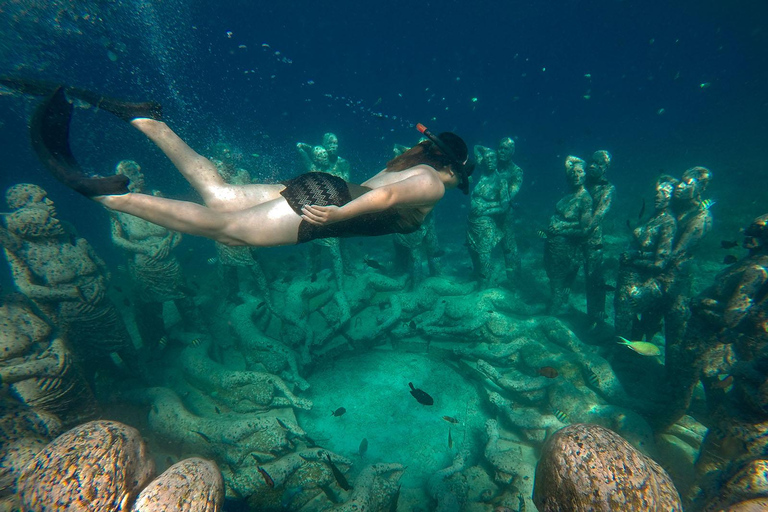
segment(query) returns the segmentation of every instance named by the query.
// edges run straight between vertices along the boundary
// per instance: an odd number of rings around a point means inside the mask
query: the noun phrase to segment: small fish
[[[166,334],[159,339],[157,343],[159,348],[164,349],[166,346],[168,342],[168,337]]]
[[[616,287],[613,285],[606,283],[605,283],[600,287],[604,290],[610,292],[616,291]]]
[[[643,216],[645,212],[646,206],[646,201],[643,197],[641,208],[639,212],[638,219],[642,219]]]
[[[129,307],[131,306],[131,302],[129,298],[125,297],[124,297],[122,302],[124,306]]]
[[[717,203],[713,200],[709,199],[704,199],[701,204],[701,208],[704,210],[709,210]]]
[[[126,272],[126,270],[127,270],[125,265],[117,265],[117,270],[120,272]]]
[[[434,401],[432,397],[421,389],[415,388],[411,382],[408,383],[411,389],[410,393],[419,403],[430,406],[433,405]]]
[[[344,407],[340,407],[334,411],[332,411],[332,416],[339,417],[346,413],[346,409]]]
[[[279,418],[275,417],[277,418],[275,418],[277,422],[282,428],[286,430],[290,430],[290,429],[286,423]]]
[[[537,230],[536,233],[538,237],[542,239],[546,239],[548,238],[548,234],[545,231],[541,230]]]
[[[212,441],[209,436],[199,431],[193,430],[192,432],[197,434],[205,441],[210,444],[212,444]]]
[[[342,489],[346,490],[350,490],[351,488],[342,472],[340,471],[332,461],[329,454],[327,452],[326,455],[327,459],[330,466],[335,479],[338,484]]]
[[[363,438],[359,446],[358,452],[361,458],[362,457],[363,457],[367,451],[368,447],[368,442],[367,438]]]
[[[384,311],[382,310],[386,309],[387,304],[385,302],[381,302],[380,301],[379,306],[380,311]]]
[[[442,419],[450,423],[454,424],[458,424],[459,422],[456,418],[449,416],[443,416]]]
[[[370,267],[377,270],[385,270],[385,267],[381,264],[375,260],[368,258],[364,258],[363,261]]]
[[[738,260],[737,256],[732,255],[726,255],[723,260],[723,264],[730,265],[735,264]]]
[[[626,222],[626,226],[631,232],[633,229],[629,219],[627,219]]]
[[[217,414],[221,414],[221,412],[219,408],[217,407],[219,406],[214,406],[215,411]]]
[[[595,250],[600,250],[604,248],[604,244],[600,243],[590,247]]]
[[[654,356],[659,356],[661,352],[658,346],[654,344],[649,342],[637,341],[630,341],[623,337],[619,336],[620,341],[618,343],[622,345],[626,346],[635,352],[641,355],[653,357]]]
[[[174,461],[172,457],[171,456],[167,456],[165,461],[168,466],[172,466],[174,463]]]
[[[317,281],[317,273],[313,273],[310,278],[310,281],[314,283],[315,282]]]
[[[256,307],[257,310],[264,306],[266,303],[266,301],[262,301],[258,303]]]
[[[112,286],[116,289],[115,290],[122,293],[123,291],[123,290],[120,286],[114,285]]]
[[[553,414],[560,422],[565,423],[569,423],[569,420],[567,415],[562,411],[556,408],[553,408]]]
[[[449,428],[448,437],[448,445],[449,449],[451,449],[453,445],[451,430],[450,426]]]
[[[587,380],[589,384],[595,387],[599,387],[600,383],[599,379],[596,373],[592,370],[588,368],[586,370]]]
[[[261,466],[257,466],[257,471],[261,474],[267,485],[268,486],[272,488],[275,486],[274,480],[272,478]]]
[[[739,246],[738,241],[735,241],[721,240],[720,244],[723,249],[729,249]]]
[[[543,376],[549,379],[553,379],[557,377],[559,375],[558,371],[554,368],[550,366],[544,366],[539,369],[537,373],[541,376]]]
[[[733,382],[734,378],[732,375],[729,375],[722,379],[719,379],[711,385],[712,388],[719,389],[724,389],[730,386]]]
[[[342,502],[342,501],[329,485],[325,484],[319,486],[327,498],[333,503],[337,504]]]
[[[711,85],[711,83],[709,82],[704,82],[699,84],[700,89],[706,89],[710,87]]]
[[[218,262],[218,258],[216,257],[211,257],[206,260],[207,262],[207,264],[212,265]]]
[[[417,327],[417,325],[415,321],[413,320],[411,320],[408,325],[411,330],[415,330]]]
[[[202,339],[200,338],[194,338],[190,343],[191,346],[196,347],[200,345],[202,341]]]

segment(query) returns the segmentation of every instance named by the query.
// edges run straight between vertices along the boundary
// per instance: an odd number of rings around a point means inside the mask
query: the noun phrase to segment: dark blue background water
[[[708,165],[715,174],[708,194],[719,202],[713,211],[724,233],[767,210],[765,147],[768,136],[768,7],[757,1],[424,2],[301,1],[261,2],[140,1],[67,3],[59,1],[2,4],[0,72],[70,83],[133,99],[155,98],[164,104],[168,122],[194,147],[202,151],[220,139],[232,143],[244,156],[243,164],[267,181],[291,176],[297,169],[293,145],[300,140],[318,144],[323,132],[334,131],[341,139],[341,153],[353,163],[353,178],[361,181],[386,164],[393,143],[414,144],[419,134],[409,125],[422,121],[435,131],[454,130],[472,144],[494,145],[503,135],[516,137],[516,162],[525,169],[525,183],[519,197],[524,217],[534,224],[547,216],[563,190],[562,161],[570,153],[587,158],[595,149],[607,149],[615,155],[611,176],[618,189],[617,219],[637,212],[641,196],[649,196],[649,183],[662,170],[677,175],[692,165]],[[62,215],[105,252],[109,249],[107,216],[93,204],[76,196],[45,175],[29,149],[26,123],[36,101],[0,96],[0,152],[3,156],[0,189],[24,180],[47,187]],[[131,128],[103,112],[78,110],[73,130],[73,150],[87,169],[109,174],[121,158],[140,161],[152,186],[181,198],[193,195],[163,156]],[[437,213],[444,230],[455,214],[456,230],[463,231],[463,220],[454,207],[468,201],[454,192]]]

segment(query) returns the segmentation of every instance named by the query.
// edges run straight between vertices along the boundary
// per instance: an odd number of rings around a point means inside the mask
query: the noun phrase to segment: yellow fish
[[[658,346],[654,344],[649,342],[637,341],[630,341],[625,338],[618,336],[621,341],[617,342],[621,345],[625,345],[626,346],[640,355],[653,357],[654,356],[659,356],[661,352]]]

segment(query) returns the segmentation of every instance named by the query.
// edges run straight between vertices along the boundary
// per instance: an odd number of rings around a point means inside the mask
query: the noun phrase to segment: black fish
[[[338,495],[331,489],[329,485],[325,484],[326,485],[320,485],[320,487],[328,499],[333,503],[337,504],[342,502]]]
[[[335,479],[338,484],[342,489],[346,490],[350,490],[351,488],[342,472],[340,471],[332,461],[329,454],[326,452],[326,456]]]
[[[257,310],[264,306],[266,303],[266,301],[261,301],[256,307]]]
[[[194,431],[194,430],[191,432],[198,434],[201,438],[207,442],[207,443],[212,444],[212,441],[209,436],[199,431]]]
[[[359,446],[359,448],[358,453],[362,458],[367,451],[368,447],[368,442],[367,438],[363,438]]]
[[[411,320],[408,325],[410,329],[415,330],[417,326],[417,325],[414,320]]]
[[[730,249],[738,246],[738,241],[732,241],[722,240],[721,243],[721,247],[724,249]]]
[[[411,382],[408,383],[411,389],[410,393],[419,403],[430,406],[434,404],[434,401],[432,397],[421,389],[415,388]]]
[[[370,267],[377,270],[385,270],[385,267],[375,260],[367,258],[364,258],[363,261]]]
[[[279,418],[275,417],[277,418],[275,418],[277,422],[282,428],[286,430],[290,430],[288,426]]]
[[[113,285],[113,286],[118,292],[122,292],[123,291],[122,288],[116,285]]]
[[[626,221],[626,227],[631,231],[633,230],[632,225],[631,227],[630,221],[628,218]]]
[[[735,256],[733,255],[726,255],[723,260],[723,264],[731,265],[732,264],[736,263],[739,259]]]
[[[221,413],[220,409],[216,406],[214,406],[215,411],[217,414],[221,414]]]
[[[314,283],[315,282],[317,281],[317,274],[315,273],[314,272],[311,276],[310,281]]]
[[[448,445],[449,449],[451,449],[453,445],[453,442],[451,433],[451,429],[449,426],[448,441]]]
[[[638,219],[642,219],[643,215],[644,215],[646,207],[646,203],[645,199],[643,199],[641,208],[639,212]]]
[[[600,243],[601,244],[597,244],[593,246],[592,245],[592,249],[597,250],[599,250],[603,248],[604,246],[604,244]]]
[[[344,407],[340,407],[334,411],[332,411],[332,416],[339,417],[346,413],[346,409]]]

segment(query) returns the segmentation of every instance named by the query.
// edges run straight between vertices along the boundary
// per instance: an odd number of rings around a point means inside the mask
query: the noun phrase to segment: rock
[[[139,495],[131,508],[131,512],[173,512],[181,510],[179,504],[184,503],[184,512],[213,512],[221,509],[224,502],[224,484],[220,471],[214,462],[198,458],[189,458],[176,463],[149,484]]]
[[[667,473],[655,462],[638,451],[616,433],[600,426],[588,424],[573,424],[558,431],[545,443],[536,471],[533,500],[540,512],[557,512],[563,510],[574,512],[608,512],[625,510],[682,511],[680,497]]]
[[[92,511],[109,512],[127,509],[133,498],[152,478],[155,464],[148,457],[144,443],[137,429],[112,421],[93,421],[79,426],[62,434],[36,455],[24,470],[18,480],[17,487],[23,511],[65,510],[72,511]]]

